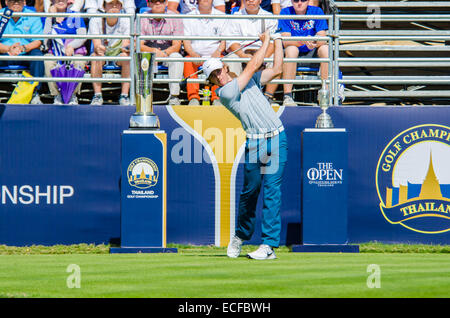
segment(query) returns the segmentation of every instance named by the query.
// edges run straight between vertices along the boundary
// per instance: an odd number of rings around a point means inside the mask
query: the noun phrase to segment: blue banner
[[[0,244],[17,245],[45,244],[104,243],[120,237],[120,224],[121,132],[128,128],[129,119],[134,111],[133,107],[104,106],[100,107],[80,106],[72,107],[0,105]],[[333,107],[328,110],[336,128],[346,128],[348,135],[348,243],[358,243],[371,241],[450,244],[449,222],[450,174],[448,164],[450,160],[450,107]],[[234,230],[239,196],[242,185],[242,160],[244,135],[238,121],[223,107],[172,107],[156,106],[155,111],[167,136],[167,243],[226,245]],[[291,107],[276,109],[285,127],[289,146],[288,160],[282,187],[282,244],[301,244],[301,132],[306,128],[311,128],[321,111],[314,107]],[[250,243],[260,243],[260,202],[257,207],[258,222],[255,234]]]
[[[121,247],[166,247],[166,167],[166,143],[167,137],[164,132],[158,131],[127,130],[122,133],[122,152],[121,161],[122,167],[121,190]]]
[[[302,244],[346,244],[348,240],[348,230],[347,226],[348,216],[348,139],[345,129],[305,129],[302,134],[302,178],[303,182],[302,201]]]

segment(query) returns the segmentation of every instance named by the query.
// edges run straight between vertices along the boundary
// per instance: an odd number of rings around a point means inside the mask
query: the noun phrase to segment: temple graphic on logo
[[[408,182],[407,185],[399,185],[399,188],[386,188],[386,207],[390,208],[396,205],[400,205],[411,201],[420,200],[432,199],[437,200],[447,200],[449,199],[443,196],[441,186],[434,170],[432,156],[430,152],[430,159],[428,169],[426,175],[422,184],[413,184]]]
[[[140,174],[133,174],[133,181],[142,180],[149,180],[153,182],[156,182],[157,180],[156,176],[153,173],[152,175],[148,174],[145,173],[144,168],[142,168],[142,170]]]

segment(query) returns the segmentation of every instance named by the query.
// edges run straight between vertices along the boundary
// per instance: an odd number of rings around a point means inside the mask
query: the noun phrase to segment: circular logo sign
[[[156,185],[158,181],[159,173],[158,167],[155,162],[148,158],[144,157],[140,157],[132,161],[129,165],[127,171],[127,176],[129,184],[134,187],[141,189],[145,189]]]
[[[376,184],[380,205],[380,210],[387,221],[392,224],[399,224],[410,230],[422,233],[435,234],[450,231],[450,127],[433,124],[414,126],[402,132],[392,139],[383,151],[379,159],[376,172]]]
[[[143,58],[145,59],[142,59],[141,64],[141,68],[143,71],[147,71],[149,68],[149,62],[147,58]]]

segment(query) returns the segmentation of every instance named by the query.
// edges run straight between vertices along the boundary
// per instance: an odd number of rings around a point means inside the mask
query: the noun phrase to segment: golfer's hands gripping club
[[[271,40],[274,41],[278,39],[282,40],[281,39],[282,35],[279,33],[274,33],[270,35]]]
[[[260,34],[259,37],[259,38],[263,44],[264,43],[267,41],[270,41],[270,30],[266,30],[265,32]]]

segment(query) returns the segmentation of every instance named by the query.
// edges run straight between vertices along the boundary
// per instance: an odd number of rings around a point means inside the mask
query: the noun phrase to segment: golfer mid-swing
[[[240,120],[246,133],[246,140],[244,174],[244,184],[240,196],[238,219],[236,231],[228,246],[227,253],[229,257],[235,258],[239,256],[243,241],[250,240],[254,231],[256,218],[255,213],[258,198],[261,186],[263,184],[264,199],[262,221],[262,243],[256,251],[248,254],[249,259],[276,259],[273,249],[279,246],[281,226],[280,208],[281,204],[281,187],[282,177],[287,158],[287,144],[286,137],[282,123],[263,94],[261,87],[282,72],[283,54],[282,42],[279,34],[272,35],[275,45],[275,49],[273,66],[258,72],[264,61],[264,57],[271,39],[268,31],[260,35],[262,46],[253,56],[242,73],[238,76],[229,72],[229,68],[216,58],[209,59],[203,65],[203,71],[210,82],[219,86],[217,93],[222,104]]]

